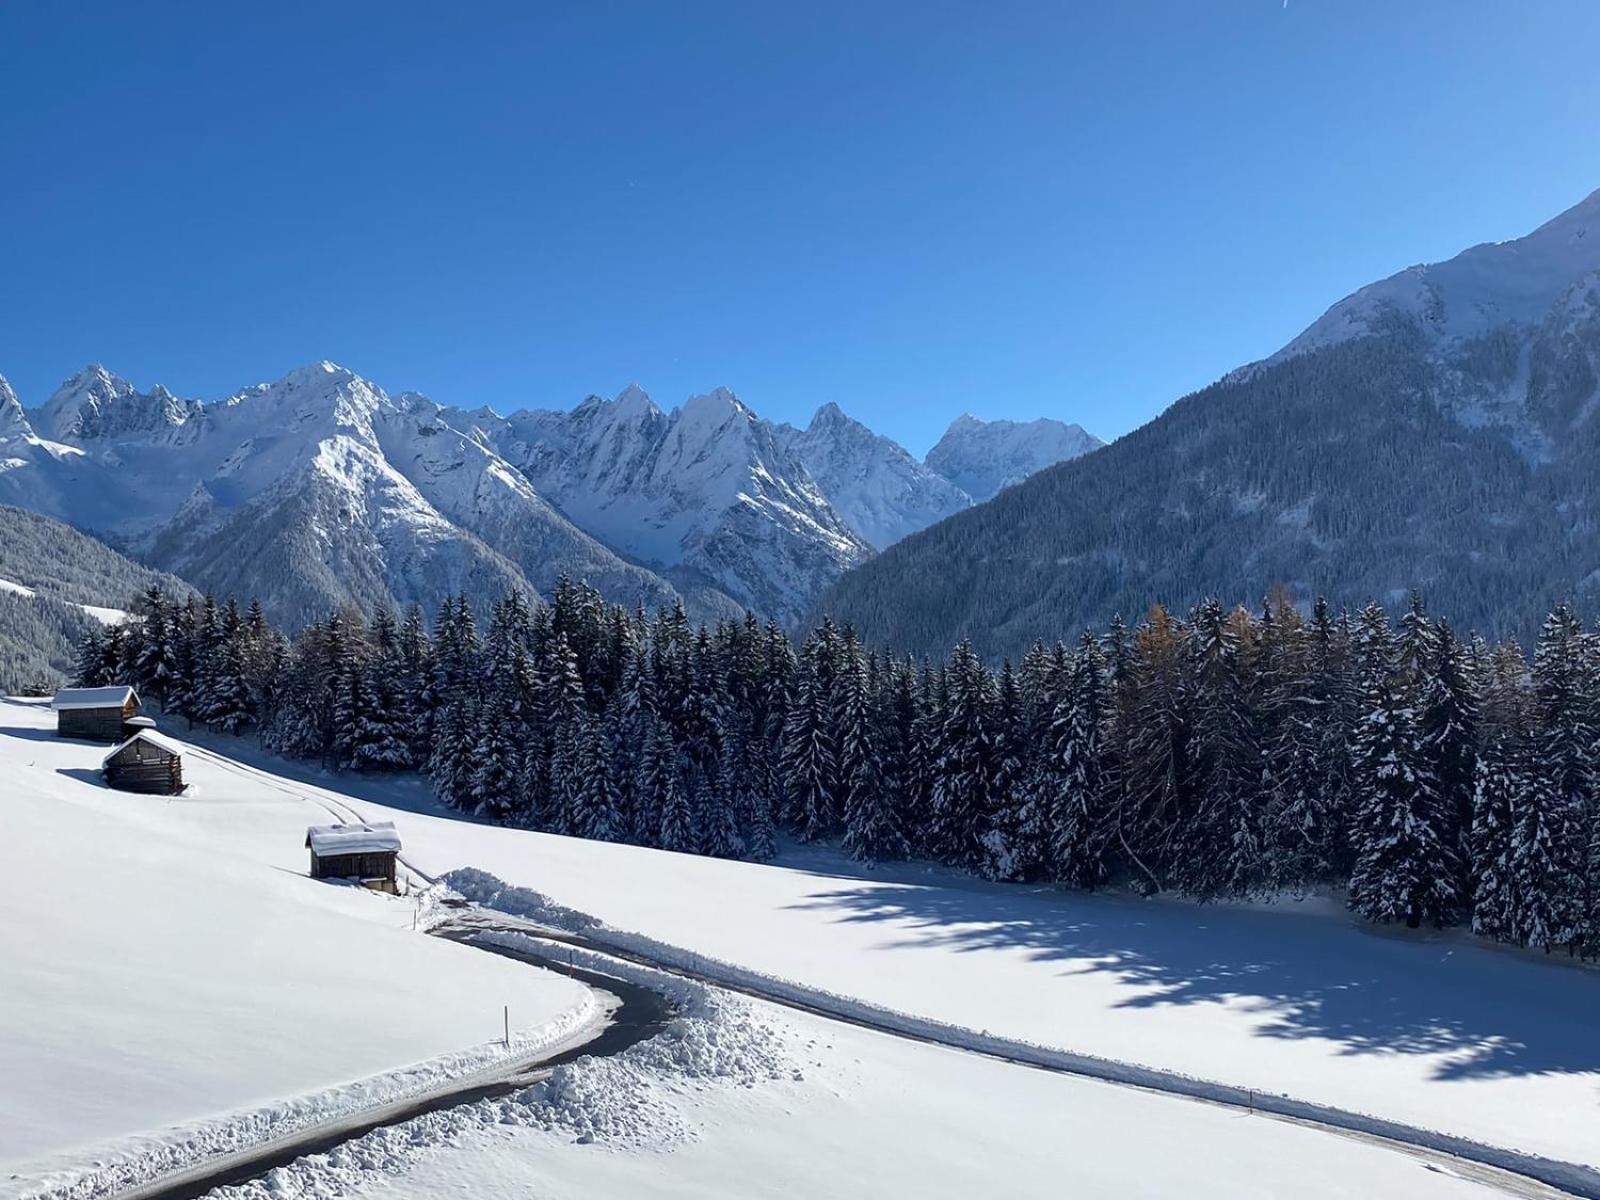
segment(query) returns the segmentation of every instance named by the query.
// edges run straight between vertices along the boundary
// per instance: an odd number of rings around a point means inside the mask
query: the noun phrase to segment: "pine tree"
[[[991,681],[969,642],[963,640],[955,649],[948,667],[948,698],[939,735],[939,757],[936,765],[932,796],[933,845],[943,862],[976,869],[983,867],[986,854],[985,837],[992,827],[993,807],[992,733],[994,701]]]
[[[77,646],[77,656],[73,674],[75,686],[84,687],[106,686],[107,682],[104,669],[106,638],[99,625],[90,625],[85,631]]]
[[[1349,890],[1350,906],[1367,919],[1386,923],[1402,921],[1412,929],[1426,922],[1441,926],[1450,915],[1458,899],[1455,887],[1456,872],[1437,829],[1415,715],[1401,691],[1403,678],[1383,678],[1376,683],[1358,739],[1356,773],[1359,788],[1356,837],[1357,856]]]
[[[907,848],[892,798],[886,786],[878,730],[874,724],[871,711],[872,681],[870,668],[851,636],[848,640],[839,683],[842,717],[840,778],[844,793],[844,850],[854,858],[870,864],[905,857]]]
[[[579,734],[579,783],[572,807],[572,831],[576,836],[603,841],[622,841],[625,832],[620,793],[612,768],[610,751],[603,732],[596,721],[591,718],[584,721]]]
[[[825,837],[834,827],[836,758],[829,707],[827,670],[820,663],[824,653],[822,643],[813,637],[803,649],[796,675],[796,691],[788,711],[783,752],[783,768],[790,811],[800,836],[807,841]]]
[[[1527,778],[1518,766],[1518,756],[1506,735],[1501,735],[1479,760],[1474,795],[1474,810],[1470,843],[1472,874],[1472,930],[1480,936],[1503,941],[1519,940],[1520,934],[1514,836],[1518,808],[1524,803]]]
[[[1102,736],[1106,720],[1105,664],[1097,641],[1086,633],[1070,663],[1066,683],[1054,707],[1041,768],[1047,803],[1047,852],[1045,863],[1049,878],[1079,888],[1093,888],[1104,882],[1108,873],[1106,855],[1108,834],[1105,806]]]
[[[649,809],[659,816],[657,843],[663,849],[681,852],[691,852],[696,848],[691,805],[685,781],[685,765],[681,754],[672,743],[664,726],[658,726],[652,741],[646,768],[646,792],[650,798]]]
[[[1181,865],[1178,840],[1192,810],[1191,773],[1188,757],[1189,732],[1182,666],[1187,631],[1158,605],[1137,631],[1118,708],[1119,770],[1122,795],[1116,826],[1117,843],[1134,868],[1136,885],[1147,891],[1163,891],[1173,870]]]
[[[1213,599],[1199,607],[1191,624],[1188,697],[1189,703],[1187,758],[1191,774],[1187,785],[1195,801],[1177,832],[1172,878],[1182,890],[1201,898],[1253,895],[1262,888],[1267,875],[1259,791],[1261,768],[1255,739],[1254,720],[1241,659],[1242,635],[1239,614],[1230,615]]]
[[[1515,928],[1520,945],[1548,950],[1556,946],[1573,944],[1578,932],[1575,928],[1577,889],[1568,848],[1561,843],[1567,831],[1562,827],[1567,815],[1557,790],[1538,773],[1525,778],[1513,810],[1514,819],[1511,834],[1512,891],[1515,897]]]
[[[1594,911],[1586,866],[1591,806],[1589,795],[1595,776],[1596,734],[1588,647],[1579,621],[1568,605],[1560,605],[1549,615],[1541,631],[1532,670],[1534,719],[1538,731],[1531,759],[1528,793],[1535,811],[1519,815],[1517,839],[1519,848],[1518,888],[1538,887],[1542,901],[1537,923],[1530,914],[1523,932],[1531,944],[1549,945],[1545,939],[1560,933],[1576,941],[1586,937],[1589,914]],[[1571,890],[1565,897],[1552,894],[1560,886]]]

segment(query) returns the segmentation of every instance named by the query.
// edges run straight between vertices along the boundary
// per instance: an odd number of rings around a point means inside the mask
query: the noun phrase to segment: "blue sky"
[[[1115,437],[1239,363],[1270,353],[1347,291],[1408,264],[1525,232],[1600,186],[1600,6],[1589,0],[1510,5],[1498,0],[1126,0],[1117,4],[855,3],[41,4],[0,5],[0,368],[31,406],[86,360],[99,360],[135,380],[211,400],[314,359],[333,358],[396,391],[416,388],[450,404],[565,405],[638,379],[665,405],[725,383],[765,416],[800,422],[829,400],[922,452],[955,415],[1062,417]]]

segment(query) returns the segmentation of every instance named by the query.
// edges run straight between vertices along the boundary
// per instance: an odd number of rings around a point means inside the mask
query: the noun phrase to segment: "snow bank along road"
[[[562,1048],[523,1059],[511,1059],[477,1075],[456,1079],[421,1096],[413,1097],[240,1150],[163,1177],[119,1194],[116,1200],[197,1200],[215,1189],[245,1182],[311,1154],[323,1154],[381,1127],[398,1124],[425,1114],[512,1093],[549,1077],[558,1066],[581,1058],[614,1056],[658,1033],[672,1016],[672,1008],[666,998],[652,989],[562,962],[555,958],[542,958],[536,965],[562,973],[595,990],[611,1009],[608,1020]],[[481,947],[514,958],[526,957],[494,946]]]
[[[1568,1195],[1600,1200],[1600,1173],[1589,1167],[1524,1154],[1417,1127],[1272,1094],[1196,1079],[1175,1073],[1029,1044],[894,1011],[768,976],[603,926],[582,914],[568,912],[525,889],[505,887],[479,871],[450,872],[442,882],[486,905],[443,922],[434,932],[479,945],[534,946],[539,940],[570,945],[805,1012],[884,1033],[1032,1067],[1238,1109],[1317,1127],[1340,1135],[1377,1143],[1439,1163],[1512,1196]],[[519,908],[544,920],[516,917]],[[545,962],[558,962],[560,957],[547,953]]]

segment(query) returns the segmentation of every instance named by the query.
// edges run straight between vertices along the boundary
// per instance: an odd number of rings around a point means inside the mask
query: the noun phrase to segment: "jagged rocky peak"
[[[299,429],[329,418],[336,424],[371,436],[372,418],[380,409],[397,407],[381,388],[351,371],[327,359],[294,369],[275,382],[255,385],[231,396],[222,406],[241,415],[248,414],[293,422],[291,428]]]
[[[7,380],[0,375],[0,439],[31,436],[33,431],[30,424],[14,391]]]
[[[1047,467],[1086,454],[1105,443],[1079,426],[1046,417],[1026,422],[1003,420],[984,420],[966,412],[954,420],[938,443],[930,450],[925,461],[927,466],[979,502]]]
[[[620,417],[631,418],[643,416],[659,416],[662,412],[642,386],[630,381],[611,402]]]
[[[196,400],[179,398],[161,384],[141,393],[131,382],[98,364],[91,364],[62,384],[39,411],[37,426],[46,437],[65,443],[111,439],[169,435],[202,415],[204,407]]]
[[[962,490],[929,469],[898,444],[845,413],[838,404],[830,402],[821,406],[803,431],[784,426],[781,431],[790,451],[797,456],[846,523],[878,551],[968,506],[972,501]]]
[[[720,386],[709,392],[692,396],[685,401],[677,414],[680,424],[717,427],[725,423],[733,416],[754,417],[753,413],[741,402],[732,390],[724,386]]]

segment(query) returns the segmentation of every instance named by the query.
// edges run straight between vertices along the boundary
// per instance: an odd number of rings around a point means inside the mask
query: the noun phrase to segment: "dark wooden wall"
[[[107,783],[120,790],[159,794],[177,794],[184,786],[182,776],[182,758],[146,741],[133,741],[116,752],[106,764],[105,772]]]
[[[360,879],[381,878],[394,880],[396,876],[396,851],[385,851],[376,853],[318,856],[313,852],[311,858],[311,873],[313,878],[351,878]]]
[[[58,711],[58,735],[65,737],[106,742],[119,742],[124,738],[123,724],[125,713],[122,707],[111,706],[103,708],[83,709],[66,709]]]

